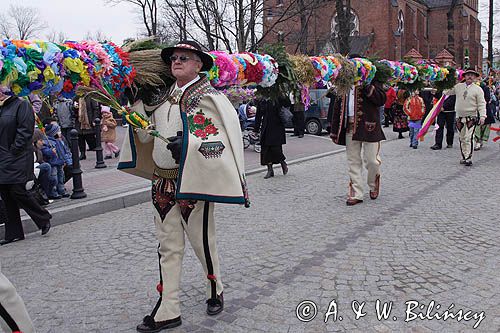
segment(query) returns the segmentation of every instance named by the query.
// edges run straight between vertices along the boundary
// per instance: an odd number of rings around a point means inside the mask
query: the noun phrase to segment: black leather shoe
[[[360,203],[363,203],[363,200],[352,198],[348,198],[346,202],[347,207],[348,206],[352,206],[356,205]]]
[[[219,294],[216,299],[212,298],[206,301],[207,305],[207,314],[212,316],[215,315],[219,314],[224,309],[223,293]]]
[[[431,146],[430,149],[435,150],[440,150],[443,148],[441,146],[434,144],[436,145]]]
[[[23,237],[20,237],[11,239],[7,239],[0,241],[0,245],[4,245],[15,242],[20,241],[25,239],[24,235]]]
[[[156,322],[153,317],[148,315],[144,317],[143,322],[136,327],[137,331],[143,333],[152,333],[159,332],[163,330],[177,327],[181,325],[182,321],[180,316],[176,318],[164,321]]]
[[[286,175],[288,172],[288,167],[286,162],[284,161],[282,161],[281,164],[283,175]]]
[[[42,227],[41,231],[41,235],[44,235],[48,233],[51,227],[51,224],[49,220],[45,225],[46,226]]]

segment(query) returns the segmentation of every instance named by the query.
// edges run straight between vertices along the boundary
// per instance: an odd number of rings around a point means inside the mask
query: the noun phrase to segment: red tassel
[[[216,276],[214,275],[209,274],[208,276],[207,274],[207,279],[212,280],[212,281],[216,280]]]
[[[158,283],[156,287],[157,291],[161,294],[163,291],[163,285],[160,283]]]

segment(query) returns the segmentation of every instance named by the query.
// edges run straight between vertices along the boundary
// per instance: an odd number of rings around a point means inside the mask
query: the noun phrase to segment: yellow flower
[[[89,86],[90,84],[90,77],[87,70],[87,66],[86,65],[84,69],[80,74],[82,81],[82,82],[85,86]]]
[[[33,71],[28,72],[27,75],[31,82],[36,81],[38,79],[38,75],[42,72],[37,68],[35,67]]]
[[[54,72],[51,67],[47,66],[44,70],[43,74],[46,82],[48,82],[50,80],[54,80],[56,76]]]
[[[18,94],[21,92],[22,88],[17,84],[13,84],[11,89],[13,93],[17,95]]]
[[[65,58],[63,63],[65,67],[73,72],[77,73],[81,73],[83,70],[83,64],[81,60],[79,59]]]

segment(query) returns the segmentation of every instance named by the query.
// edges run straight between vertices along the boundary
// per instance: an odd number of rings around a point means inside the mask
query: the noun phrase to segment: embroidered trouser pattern
[[[380,153],[380,142],[365,142],[352,140],[352,133],[346,133],[346,150],[348,165],[348,171],[350,179],[349,190],[349,197],[356,199],[363,200],[363,184],[362,175],[363,161],[367,172],[367,182],[370,190],[375,190],[376,186],[377,178],[380,174],[380,169],[381,161],[379,153]]]
[[[24,333],[33,333],[34,329],[30,318],[26,310],[24,303],[17,293],[15,288],[5,276],[0,271],[0,327],[6,332],[22,331]]]
[[[459,132],[459,139],[462,157],[465,160],[469,160],[472,158],[473,150],[473,138],[477,120],[475,117],[458,117],[456,121],[456,125]]]
[[[160,271],[160,280],[162,284],[160,305],[151,313],[156,322],[175,318],[180,316],[180,299],[179,301],[181,269],[185,246],[185,232],[196,255],[202,264],[207,280],[207,299],[220,294],[223,290],[220,274],[219,262],[216,244],[214,214],[214,203],[202,201],[175,201],[175,181],[155,176],[152,190],[154,210],[154,219],[159,246],[158,250]]]

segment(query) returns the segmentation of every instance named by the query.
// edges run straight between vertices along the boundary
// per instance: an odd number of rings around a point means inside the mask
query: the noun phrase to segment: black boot
[[[268,170],[266,176],[265,174],[264,179],[268,179],[269,178],[274,177],[274,173],[273,169],[272,164],[268,164],[270,165],[267,165]]]
[[[280,163],[282,168],[283,174],[284,175],[286,175],[288,172],[288,167],[286,162],[284,161],[283,161]]]

